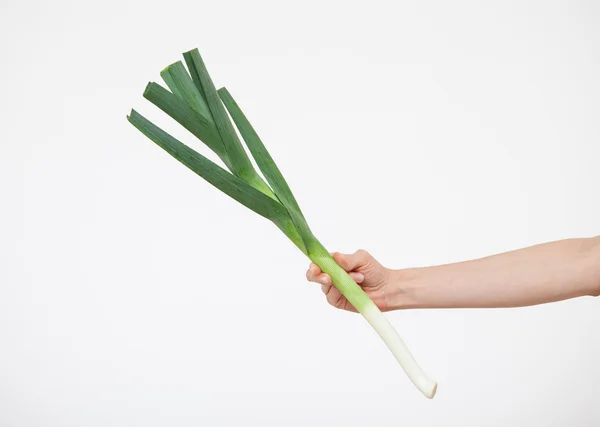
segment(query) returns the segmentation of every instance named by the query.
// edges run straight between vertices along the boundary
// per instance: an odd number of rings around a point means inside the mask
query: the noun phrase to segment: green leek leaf
[[[218,93],[237,127],[252,155],[264,176],[278,198],[288,211],[292,220],[296,226],[306,246],[313,240],[313,235],[290,188],[274,160],[249,121],[239,106],[226,88],[220,88]]]
[[[133,109],[127,119],[147,137],[184,165],[211,184],[237,201],[265,218],[281,223],[288,216],[285,208],[279,203],[239,178],[233,175],[199,153],[187,146],[158,127]]]
[[[177,61],[167,67],[161,72],[161,76],[173,94],[179,96],[189,106],[208,121],[213,122],[212,116],[202,93],[196,86],[181,61]]]
[[[241,144],[213,83],[206,67],[197,49],[187,52],[186,60],[192,76],[196,75],[196,81],[199,81],[217,129],[219,133],[228,156],[231,161],[232,171],[233,174],[240,177],[245,180],[249,180],[252,175],[257,174]]]
[[[229,161],[226,152],[219,134],[214,124],[209,122],[190,107],[181,99],[157,83],[152,82],[148,84],[144,92],[143,96],[175,120],[203,142],[222,159],[225,164],[229,167]]]

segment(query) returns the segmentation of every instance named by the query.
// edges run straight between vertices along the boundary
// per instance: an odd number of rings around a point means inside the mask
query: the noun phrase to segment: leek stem
[[[349,276],[347,272],[338,265],[328,251],[318,240],[314,239],[308,249],[308,257],[326,273],[330,276],[334,285],[369,323],[382,339],[413,383],[427,398],[433,398],[437,390],[437,383],[429,378],[420,367],[395,329],[385,316],[354,280]]]

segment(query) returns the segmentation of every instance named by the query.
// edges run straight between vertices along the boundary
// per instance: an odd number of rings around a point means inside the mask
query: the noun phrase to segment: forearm
[[[408,308],[459,308],[514,307],[540,304],[600,293],[600,237],[584,239],[570,239],[547,243],[479,259],[452,264],[392,271],[389,301],[391,309]]]

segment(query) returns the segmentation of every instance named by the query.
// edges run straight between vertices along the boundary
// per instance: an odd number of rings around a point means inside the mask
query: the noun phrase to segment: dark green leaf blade
[[[192,57],[192,53],[194,50],[183,52],[183,56],[193,82],[198,90],[202,93],[205,100],[204,90],[201,83],[198,70],[196,68],[194,61]]]
[[[297,202],[290,188],[274,160],[249,121],[239,106],[226,88],[221,88],[218,92],[224,104],[232,118],[257,164],[278,198],[288,211],[303,240],[312,238],[312,234]]]
[[[150,139],[176,159],[211,184],[240,203],[262,216],[279,224],[285,223],[287,212],[283,206],[279,203],[217,165],[170,135],[152,123],[133,109],[127,120]]]
[[[203,95],[193,82],[185,67],[181,61],[177,61],[164,69],[160,74],[172,93],[178,96],[182,99],[194,110],[208,121],[213,122],[212,116]]]
[[[174,94],[180,98],[182,98],[181,94],[179,91],[178,87],[173,79],[169,73],[164,72],[164,69],[160,74],[170,91]]]
[[[157,83],[152,82],[148,84],[144,92],[143,96],[175,120],[203,142],[222,159],[225,164],[229,167],[229,161],[226,152],[219,134],[213,123],[209,122],[190,107],[181,99]]]
[[[218,131],[221,137],[224,146],[232,165],[234,175],[238,176],[247,181],[254,179],[255,171],[236,133],[218,94],[206,67],[197,48],[185,53],[184,56],[196,85],[200,85]]]

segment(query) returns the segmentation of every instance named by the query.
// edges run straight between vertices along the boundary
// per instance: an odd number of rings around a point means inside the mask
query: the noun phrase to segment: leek
[[[160,74],[169,90],[156,83],[149,83],[143,96],[179,123],[199,139],[218,156],[229,171],[218,165],[170,135],[133,109],[127,119],[147,137],[184,165],[220,190],[251,210],[271,221],[313,262],[332,278],[332,282],[380,336],[415,386],[428,398],[433,398],[437,389],[437,383],[429,379],[417,363],[392,325],[362,289],[335,261],[326,249],[313,234],[294,196],[277,165],[245,115],[227,89],[222,88],[217,91],[198,49],[183,53],[190,74],[180,61],[165,68]],[[236,132],[236,127],[266,181],[255,170]]]

